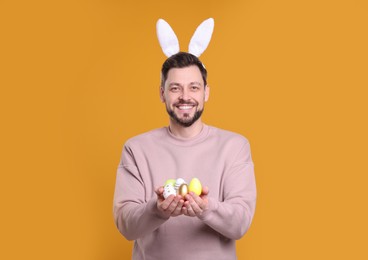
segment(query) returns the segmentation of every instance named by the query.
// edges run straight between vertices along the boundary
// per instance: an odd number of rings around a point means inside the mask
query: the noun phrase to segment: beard
[[[204,108],[203,108],[200,110],[195,111],[195,113],[192,118],[191,116],[190,118],[189,114],[184,114],[183,118],[179,118],[175,112],[167,106],[166,107],[167,113],[169,114],[170,118],[180,125],[184,127],[189,127],[197,121],[201,116],[203,112]],[[183,104],[182,102],[181,104]]]

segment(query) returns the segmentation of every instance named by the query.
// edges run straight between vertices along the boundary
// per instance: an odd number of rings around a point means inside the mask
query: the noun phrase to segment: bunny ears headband
[[[201,23],[197,28],[192,37],[189,44],[188,52],[198,57],[206,50],[211,39],[214,27],[214,22],[213,18],[209,18]],[[165,55],[169,57],[179,52],[180,50],[179,43],[178,39],[173,30],[167,22],[163,19],[159,19],[156,24],[157,34],[158,39],[161,47]]]

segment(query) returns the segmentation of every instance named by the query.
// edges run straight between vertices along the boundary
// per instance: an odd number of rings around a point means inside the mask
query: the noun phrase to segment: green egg
[[[165,182],[164,186],[167,186],[165,185],[169,184],[173,186],[175,186],[176,180],[174,179],[169,179]]]

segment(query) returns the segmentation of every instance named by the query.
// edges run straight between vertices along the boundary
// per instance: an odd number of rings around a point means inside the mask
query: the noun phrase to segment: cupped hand
[[[182,213],[185,215],[193,217],[195,216],[199,216],[205,212],[209,208],[208,203],[208,195],[209,191],[208,187],[204,187],[200,196],[192,192],[191,192],[185,196],[186,202],[185,200],[184,205],[182,208]]]
[[[163,196],[163,191],[164,191],[163,187],[160,187],[155,191],[157,195],[157,208],[161,214],[165,217],[174,217],[183,214],[182,209],[184,202],[183,198],[179,195],[175,196],[176,195],[171,195],[165,199]]]

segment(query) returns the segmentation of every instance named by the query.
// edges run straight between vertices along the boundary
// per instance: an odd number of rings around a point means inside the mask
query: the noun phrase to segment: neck
[[[188,127],[184,127],[180,125],[172,120],[170,120],[170,125],[169,127],[172,134],[177,137],[184,138],[191,138],[197,136],[201,131],[203,127],[203,124],[199,118],[197,121],[190,126]]]

